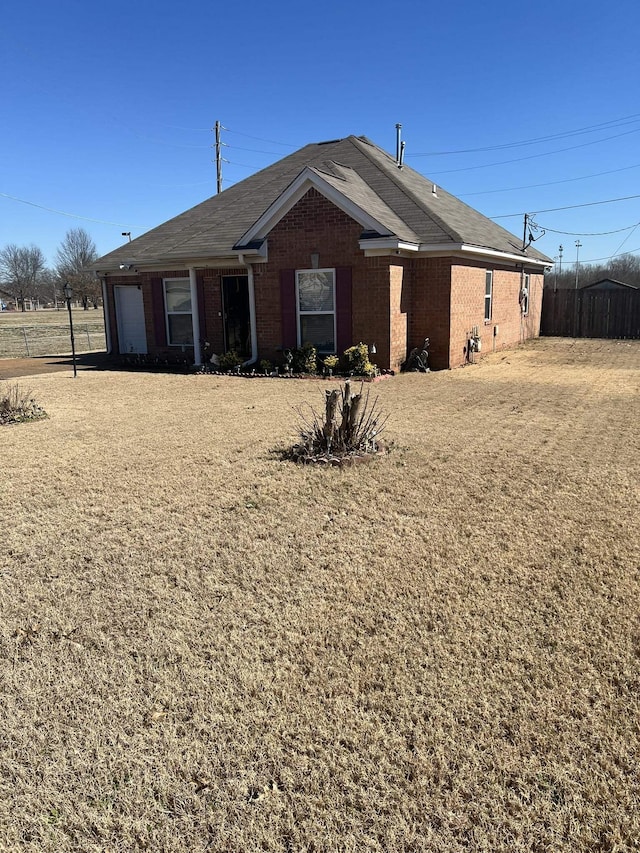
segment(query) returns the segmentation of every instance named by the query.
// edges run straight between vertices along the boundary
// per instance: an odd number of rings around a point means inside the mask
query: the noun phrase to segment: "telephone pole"
[[[217,189],[218,195],[222,190],[222,167],[221,144],[220,132],[221,130],[221,124],[218,119],[215,124],[215,139],[216,161]]]
[[[576,261],[575,284],[575,289],[578,290],[579,268],[579,250],[582,246],[581,242],[578,240],[575,241],[576,251]]]

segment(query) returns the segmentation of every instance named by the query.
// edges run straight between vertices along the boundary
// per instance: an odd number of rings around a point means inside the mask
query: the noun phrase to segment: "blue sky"
[[[93,237],[101,255],[123,243],[122,230],[136,236],[216,193],[212,126],[219,119],[223,126],[225,188],[307,143],[358,134],[395,153],[395,122],[402,122],[408,164],[520,236],[525,211],[547,232],[535,245],[553,258],[564,245],[564,264],[576,262],[575,240],[581,240],[580,261],[607,257],[617,251],[640,251],[640,199],[592,204],[640,194],[640,52],[638,48],[640,5],[634,0],[609,3],[540,0],[536,4],[496,2],[447,4],[410,0],[398,4],[328,0],[322,4],[293,3],[147,2],[90,3],[71,0],[27,2],[6,6],[0,31],[1,98],[0,103],[0,243],[39,244],[51,263],[68,228],[83,226]]]

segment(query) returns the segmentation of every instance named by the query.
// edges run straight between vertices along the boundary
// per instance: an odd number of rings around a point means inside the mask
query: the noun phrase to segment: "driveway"
[[[66,355],[64,356],[52,356],[12,359],[0,359],[0,380],[17,379],[39,374],[50,373],[73,370],[72,356]],[[76,358],[77,371],[100,369],[107,366],[107,354],[103,351],[84,354],[79,354]]]

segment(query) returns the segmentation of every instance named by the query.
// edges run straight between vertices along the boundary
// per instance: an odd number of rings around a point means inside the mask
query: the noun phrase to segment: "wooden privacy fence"
[[[541,322],[541,334],[551,336],[632,339],[640,339],[640,289],[632,289],[604,291],[588,290],[558,290],[544,289]]]

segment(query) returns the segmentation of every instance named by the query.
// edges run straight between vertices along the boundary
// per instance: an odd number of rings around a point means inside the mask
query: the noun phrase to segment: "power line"
[[[282,146],[294,148],[298,146],[290,143],[285,143],[281,142],[254,136],[224,127],[223,128],[225,131],[230,133],[234,133],[241,136],[270,144],[280,145]]]
[[[568,137],[593,132],[606,127],[611,127],[622,126],[633,123],[639,120],[640,113],[623,117],[598,124],[556,134],[533,138],[516,142],[469,149],[462,149],[447,151],[426,152],[414,153],[409,156],[413,157],[424,156],[440,156],[453,154],[472,153],[513,148],[542,143],[550,140]]]
[[[583,260],[580,261],[581,264],[586,264],[595,263],[601,261],[607,261],[619,256],[630,254],[634,254],[640,252],[640,247],[633,250],[629,250],[615,254],[599,258]],[[568,264],[575,264],[575,261],[567,261]]]
[[[618,253],[626,241],[630,238],[640,224],[639,222],[630,233],[625,237],[621,243],[614,252]]]
[[[575,182],[628,170],[640,168],[640,164],[632,165],[589,175],[549,182],[542,183],[531,185],[526,185],[514,187],[459,194],[460,198],[479,195],[492,194],[511,191],[517,191],[525,189],[545,187],[571,182]]]
[[[532,212],[532,215],[536,215],[540,213],[553,212],[599,205],[640,198],[640,195],[631,195],[631,196],[616,198],[595,202],[572,205],[548,209],[539,209]],[[495,219],[520,217],[524,216],[524,212],[520,212],[512,214],[493,216],[488,218]]]
[[[112,222],[88,217],[66,212],[26,200],[1,192],[0,196],[8,199],[44,210],[50,212],[69,217],[101,224],[105,224],[120,227],[125,227],[146,228],[150,226],[133,223]]]
[[[640,225],[640,222],[629,226],[614,230],[605,232],[570,232],[552,229],[542,225],[538,226],[547,233],[552,233],[570,236],[588,236],[592,237],[603,236],[607,236],[629,230],[632,232]],[[626,239],[631,235],[627,235]]]
[[[586,147],[634,133],[640,132],[640,128],[634,129],[623,133],[565,148],[537,154],[529,155],[525,157],[516,158],[506,161],[499,161],[493,163],[447,170],[443,170],[430,173],[432,176],[455,173],[465,171],[469,171],[525,161]]]

